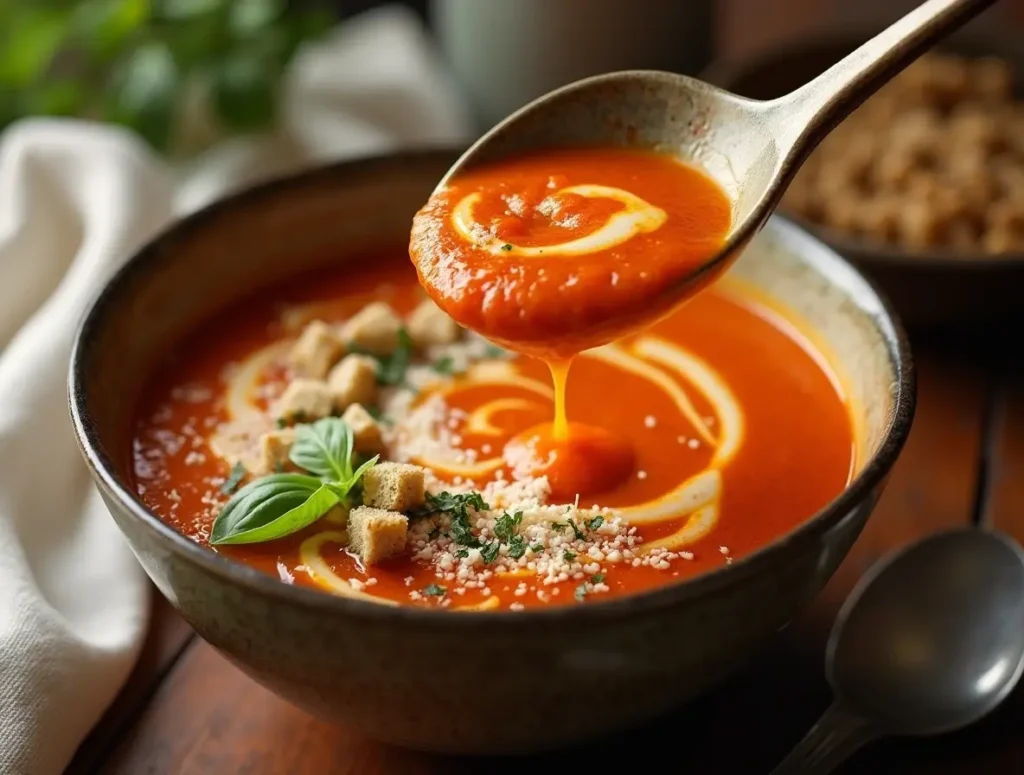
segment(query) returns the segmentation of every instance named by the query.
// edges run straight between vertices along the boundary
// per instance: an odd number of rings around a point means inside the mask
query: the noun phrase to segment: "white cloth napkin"
[[[173,219],[240,185],[313,162],[407,146],[465,142],[469,131],[467,114],[414,14],[391,6],[344,22],[329,39],[303,51],[290,70],[279,128],[263,137],[229,140],[181,168],[167,167],[126,131],[82,122],[29,119],[0,134],[0,773],[7,775],[59,774],[129,674],[144,635],[148,616],[148,583],[91,485],[74,440],[66,406],[66,373],[72,337],[83,310],[104,279],[135,247]]]

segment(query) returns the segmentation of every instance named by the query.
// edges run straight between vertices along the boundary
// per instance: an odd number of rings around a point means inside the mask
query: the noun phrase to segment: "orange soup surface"
[[[434,194],[414,220],[410,251],[424,287],[441,308],[463,325],[516,351],[548,358],[564,358],[638,330],[670,309],[664,293],[719,251],[731,223],[731,203],[719,186],[702,172],[669,156],[641,150],[591,148],[541,152],[489,165],[458,178]]]
[[[551,420],[555,393],[545,363],[501,350],[447,320],[423,294],[402,250],[339,264],[333,275],[318,274],[226,310],[168,353],[161,372],[154,375],[138,409],[134,445],[135,486],[140,499],[167,523],[201,545],[209,545],[211,527],[228,499],[265,476],[296,476],[315,490],[320,481],[295,463],[296,435],[343,415],[355,434],[355,465],[379,455],[375,469],[397,461],[417,467],[423,483],[415,506],[379,519],[359,503],[394,496],[371,485],[371,474],[327,513],[284,538],[210,548],[285,582],[378,602],[454,610],[526,608],[595,602],[670,584],[743,558],[801,524],[843,490],[851,473],[854,449],[849,410],[826,364],[784,317],[729,285],[709,289],[649,329],[577,356],[567,390],[572,420],[598,432],[569,440],[595,450],[612,438],[625,443],[625,454],[601,458],[618,469],[586,485],[587,495],[576,498],[572,471],[555,483],[532,467],[545,450],[524,449],[524,432]],[[623,277],[639,278],[640,265],[626,255]],[[353,376],[373,368],[369,383]],[[408,469],[393,468],[404,483]],[[539,238],[517,235],[524,244]]]

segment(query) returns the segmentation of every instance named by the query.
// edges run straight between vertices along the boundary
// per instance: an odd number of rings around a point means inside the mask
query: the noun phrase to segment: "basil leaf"
[[[343,483],[351,479],[353,475],[351,463],[354,440],[348,424],[339,418],[330,417],[319,420],[311,425],[302,425],[297,427],[295,440],[289,455],[290,460],[299,467],[326,480]]]
[[[314,522],[339,502],[338,496],[315,477],[298,474],[275,474],[253,481],[237,491],[218,515],[211,530],[210,545],[259,542],[271,540],[291,534]]]

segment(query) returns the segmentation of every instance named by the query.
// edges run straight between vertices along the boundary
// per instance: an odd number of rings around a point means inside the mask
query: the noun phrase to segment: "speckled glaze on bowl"
[[[853,483],[829,506],[779,541],[714,573],[636,596],[563,608],[522,612],[456,613],[385,607],[291,586],[206,550],[167,527],[135,498],[130,480],[132,410],[145,379],[170,344],[225,305],[309,267],[359,261],[367,248],[406,244],[412,216],[457,154],[433,150],[342,163],[258,187],[214,205],[174,226],[139,251],[103,290],[82,324],[73,353],[69,387],[72,418],[83,452],[109,510],[154,583],[195,629],[255,680],[317,716],[357,727],[372,738],[423,750],[485,754],[539,751],[624,729],[691,699],[728,675],[815,595],[838,566],[867,519],[912,422],[915,388],[908,348],[898,324],[868,283],[830,250],[792,225],[775,218],[730,271],[767,291],[812,324],[843,377],[863,433],[864,460]]]

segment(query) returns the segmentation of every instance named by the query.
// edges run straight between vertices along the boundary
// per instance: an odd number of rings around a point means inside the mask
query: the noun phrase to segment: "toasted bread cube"
[[[290,350],[288,357],[289,364],[296,373],[303,376],[321,380],[326,378],[332,366],[339,360],[344,350],[342,342],[335,330],[322,321],[316,320],[309,323]]]
[[[355,403],[366,405],[371,404],[377,399],[377,364],[372,358],[362,355],[351,354],[346,356],[331,370],[327,382],[335,405],[339,411]]]
[[[353,403],[344,411],[342,418],[350,428],[354,441],[354,449],[358,452],[368,456],[380,454],[384,448],[380,426],[363,406],[358,403]]]
[[[334,407],[334,398],[327,384],[323,381],[305,378],[299,378],[292,381],[287,387],[275,406],[275,416],[287,422],[296,421],[300,422],[316,420],[330,415]]]
[[[367,470],[363,477],[363,500],[367,505],[388,510],[404,512],[420,507],[425,503],[424,471],[421,467],[410,464],[390,462],[383,462]]]
[[[295,431],[292,427],[263,433],[259,439],[259,457],[255,473],[263,475],[274,473],[281,470],[288,463],[290,451],[295,439]]]
[[[361,506],[352,510],[349,515],[348,530],[350,550],[360,555],[364,565],[371,566],[400,553],[405,549],[408,529],[408,519],[404,514],[372,507]]]
[[[381,302],[374,302],[367,306],[347,321],[342,330],[342,340],[353,348],[380,356],[386,356],[394,353],[397,348],[402,321],[388,304]]]
[[[428,299],[419,304],[408,317],[406,321],[406,328],[415,346],[421,350],[433,345],[439,345],[450,344],[458,340],[461,334],[461,330],[458,324],[432,301]]]

